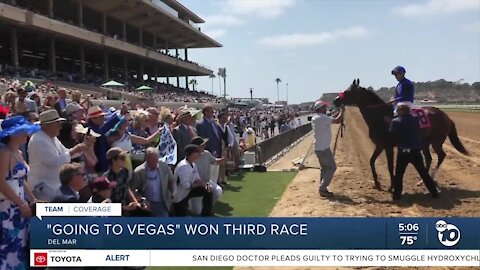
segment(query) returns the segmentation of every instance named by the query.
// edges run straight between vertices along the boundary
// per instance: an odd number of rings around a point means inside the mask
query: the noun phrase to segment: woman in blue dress
[[[0,220],[1,224],[0,239],[0,270],[15,270],[28,269],[28,257],[27,242],[29,225],[28,220],[32,213],[27,197],[31,203],[36,201],[27,184],[26,179],[29,169],[28,165],[23,159],[19,147],[26,142],[28,136],[40,130],[40,126],[29,123],[23,116],[15,116],[5,120],[1,123],[0,140]]]

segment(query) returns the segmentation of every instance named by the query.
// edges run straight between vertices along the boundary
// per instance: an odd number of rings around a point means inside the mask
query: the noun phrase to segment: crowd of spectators
[[[213,205],[221,198],[229,174],[239,170],[242,152],[256,144],[256,134],[267,138],[275,133],[264,132],[269,122],[283,132],[285,124],[292,128],[300,124],[292,111],[277,109],[255,109],[251,110],[228,108],[217,112],[211,104],[206,103],[201,111],[185,106],[175,111],[168,108],[142,107],[131,108],[124,104],[119,108],[106,108],[92,105],[90,96],[85,97],[81,92],[57,87],[51,84],[35,86],[31,81],[23,82],[0,79],[0,91],[3,95],[0,101],[0,212],[4,238],[9,240],[0,244],[0,258],[0,268],[21,268],[26,265],[28,229],[28,218],[32,216],[36,202],[48,202],[121,203],[124,216],[215,216]]]

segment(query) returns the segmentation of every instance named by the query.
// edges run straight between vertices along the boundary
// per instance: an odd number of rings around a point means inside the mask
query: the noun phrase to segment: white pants
[[[193,215],[198,216],[200,217],[203,206],[203,202],[202,204],[203,197],[199,196],[201,197],[194,197],[189,200],[189,208],[193,214]],[[222,195],[223,191],[221,187],[215,182],[217,181],[209,180],[209,184],[211,185],[213,198],[212,203],[214,203],[219,200]]]

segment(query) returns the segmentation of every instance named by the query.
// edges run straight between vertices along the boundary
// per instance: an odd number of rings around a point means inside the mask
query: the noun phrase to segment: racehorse
[[[369,137],[375,145],[375,149],[370,159],[370,165],[373,177],[375,188],[381,189],[375,167],[375,162],[379,155],[385,150],[386,154],[391,183],[389,191],[392,191],[393,185],[394,170],[393,159],[393,149],[395,145],[395,141],[392,135],[389,131],[389,126],[385,120],[385,117],[393,118],[392,105],[383,101],[375,92],[365,89],[359,85],[360,81],[357,78],[348,89],[338,95],[334,101],[336,107],[343,105],[358,107],[369,129]],[[454,148],[464,155],[468,155],[468,151],[464,147],[457,134],[456,128],[454,123],[444,111],[434,107],[422,107],[423,111],[418,115],[419,121],[426,121],[430,124],[428,128],[421,129],[422,150],[428,171],[432,162],[432,157],[429,150],[430,144],[438,157],[437,165],[432,174],[432,178],[434,178],[447,153],[443,150],[443,144],[448,136]]]

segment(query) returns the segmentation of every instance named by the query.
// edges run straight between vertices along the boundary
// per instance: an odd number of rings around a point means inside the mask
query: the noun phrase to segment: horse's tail
[[[456,150],[465,155],[469,155],[469,153],[464,146],[460,140],[457,134],[457,131],[454,123],[452,120],[452,124],[451,129],[448,136],[449,136],[450,141]]]

